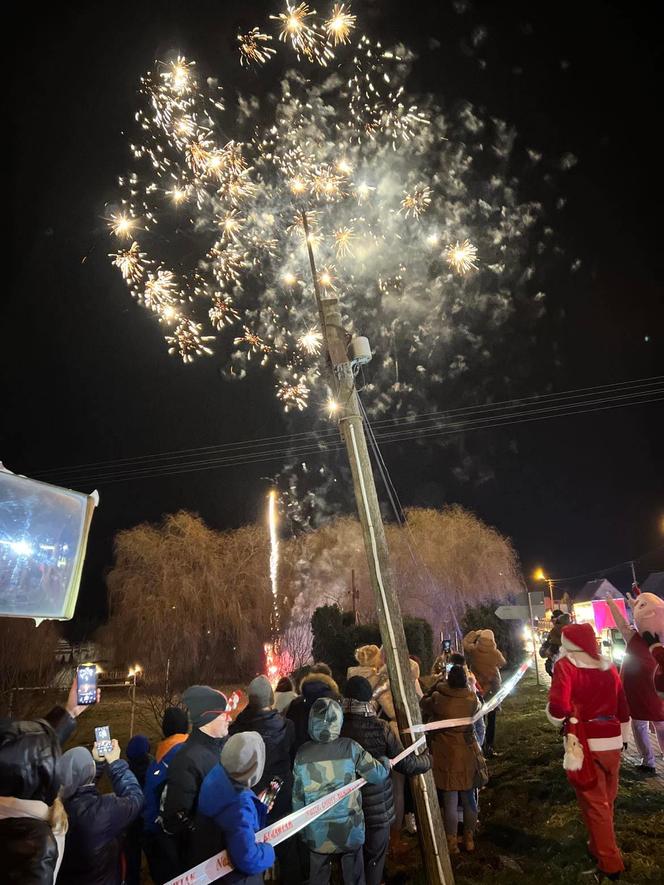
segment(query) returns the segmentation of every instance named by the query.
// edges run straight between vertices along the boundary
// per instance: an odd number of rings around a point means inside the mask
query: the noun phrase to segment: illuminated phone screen
[[[97,697],[97,674],[95,665],[85,665],[77,667],[77,701],[79,705],[86,705],[95,704]]]

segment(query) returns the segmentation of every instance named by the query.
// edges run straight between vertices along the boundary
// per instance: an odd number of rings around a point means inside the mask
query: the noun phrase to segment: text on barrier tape
[[[366,782],[362,777],[323,797],[310,805],[291,813],[274,824],[261,830],[256,833],[256,841],[277,845],[307,826],[351,793],[364,786]],[[235,868],[226,851],[224,850],[175,878],[168,881],[165,885],[208,885],[231,872]],[[422,736],[390,761],[392,767],[425,743],[426,738]]]

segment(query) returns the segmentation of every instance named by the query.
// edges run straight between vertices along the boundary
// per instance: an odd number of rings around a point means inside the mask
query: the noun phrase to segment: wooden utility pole
[[[301,213],[322,333],[330,362],[331,384],[336,399],[340,430],[345,443],[352,473],[356,502],[360,520],[385,657],[399,727],[406,747],[415,739],[406,729],[421,723],[421,714],[412,676],[398,597],[393,587],[388,548],[380,511],[351,362],[348,355],[349,335],[343,326],[338,300],[331,290],[321,294],[311,242],[306,212]],[[454,880],[433,776],[430,771],[411,779],[418,824],[418,832],[427,882],[431,885],[452,885]]]

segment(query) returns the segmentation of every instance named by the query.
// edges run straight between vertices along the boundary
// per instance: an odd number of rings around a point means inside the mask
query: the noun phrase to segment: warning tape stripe
[[[276,845],[298,832],[353,792],[361,788],[367,783],[362,777],[323,797],[310,805],[291,813],[274,824],[261,830],[256,833],[256,841]],[[207,885],[228,874],[235,868],[225,850],[169,881],[164,885]],[[426,738],[422,736],[390,761],[392,767],[425,743]]]
[[[511,692],[531,666],[530,662],[524,662],[512,676],[490,700],[482,705],[478,711],[471,717],[452,719],[439,720],[423,724],[418,724],[404,730],[404,733],[420,734],[427,732],[473,724],[498,707]]]

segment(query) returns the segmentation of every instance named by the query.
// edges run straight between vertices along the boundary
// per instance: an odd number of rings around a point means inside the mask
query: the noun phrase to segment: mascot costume
[[[635,742],[642,759],[639,769],[648,775],[656,775],[655,753],[649,734],[651,722],[657,737],[661,752],[664,753],[664,694],[656,686],[657,681],[661,690],[662,666],[662,649],[660,641],[664,632],[664,600],[650,593],[640,593],[635,585],[634,590],[637,595],[628,599],[633,611],[636,629],[629,625],[612,599],[606,598],[616,625],[626,642],[626,652],[621,671],[621,677],[632,717],[632,729]]]

